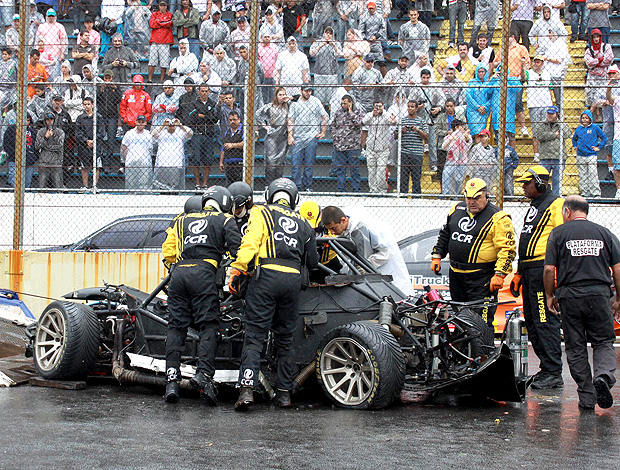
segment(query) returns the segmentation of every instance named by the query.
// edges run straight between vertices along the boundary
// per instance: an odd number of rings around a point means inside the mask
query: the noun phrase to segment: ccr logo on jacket
[[[266,241],[266,256],[272,258],[282,258],[301,262],[304,252],[304,247],[306,243],[313,235],[313,231],[305,219],[298,213],[288,208],[274,204],[260,207],[258,209],[265,224],[268,227],[271,234]]]

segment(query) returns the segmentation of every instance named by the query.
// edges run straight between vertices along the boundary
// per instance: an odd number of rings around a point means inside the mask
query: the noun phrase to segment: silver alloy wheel
[[[63,313],[57,309],[50,309],[45,313],[44,317],[40,320],[35,339],[35,357],[40,368],[46,372],[54,368],[62,357],[66,336],[66,323]]]
[[[328,392],[335,400],[344,405],[353,406],[363,403],[373,392],[376,378],[374,369],[367,349],[353,339],[344,337],[338,337],[331,340],[323,349],[320,360],[321,378]]]

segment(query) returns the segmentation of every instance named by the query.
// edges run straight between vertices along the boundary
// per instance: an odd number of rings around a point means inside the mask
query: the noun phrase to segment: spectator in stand
[[[523,67],[521,77],[521,82],[527,86],[527,105],[532,126],[532,143],[534,154],[534,163],[539,163],[539,146],[537,138],[539,129],[541,124],[546,122],[547,118],[547,109],[553,105],[553,98],[551,77],[549,73],[543,70],[544,60],[544,56],[536,55],[532,62],[532,69],[527,71]]]
[[[228,49],[231,42],[231,36],[229,27],[225,22],[221,20],[221,12],[218,7],[214,5],[211,10],[210,15],[210,19],[204,20],[200,28],[199,36],[201,44],[206,45],[208,49],[213,49],[217,46],[221,45],[226,49]]]
[[[93,65],[84,65],[82,68],[82,88],[84,88],[88,96],[94,97],[95,93],[95,89],[97,84],[102,83],[102,79],[96,75],[96,74],[93,70]]]
[[[28,69],[27,76],[29,82],[47,81],[49,76],[44,66],[39,63],[40,53],[37,49],[33,49],[29,55]],[[28,98],[32,98],[35,92],[35,88],[32,84],[28,86],[27,94]]]
[[[108,49],[103,60],[102,67],[105,69],[111,69],[114,73],[114,78],[117,83],[122,83],[121,88],[125,89],[129,88],[127,84],[130,80],[132,69],[138,68],[139,63],[132,49],[123,45],[123,39],[121,33],[117,33],[112,36],[112,47]]]
[[[401,131],[401,154],[400,167],[401,171],[400,180],[400,193],[407,194],[409,191],[409,180],[411,177],[411,188],[413,194],[421,194],[421,180],[424,146],[425,143],[428,139],[428,127],[424,118],[418,114],[418,102],[411,100],[407,103],[408,115],[402,120]]]
[[[283,37],[290,38],[292,36],[299,42],[302,38],[302,30],[306,24],[308,17],[308,13],[304,4],[297,4],[296,0],[286,0],[284,7],[282,8],[283,22]]]
[[[273,44],[281,51],[284,47],[284,35],[282,25],[276,20],[276,6],[270,5],[265,12],[264,21],[259,30],[259,38],[263,38],[264,36],[268,36]]]
[[[353,98],[355,104],[355,99],[353,95],[352,86],[353,83],[351,78],[346,77],[342,82],[342,86],[337,88],[332,94],[328,108],[330,115],[330,124],[333,119],[334,112],[339,109],[342,97],[345,95],[349,95]]]
[[[56,82],[60,75],[60,64],[57,59],[53,54],[51,47],[45,44],[45,40],[42,38],[38,38],[37,43],[37,48],[40,52],[40,56],[39,63],[44,66],[48,74],[48,80],[51,82]]]
[[[101,37],[99,33],[94,28],[94,20],[92,16],[86,16],[84,20],[84,28],[89,34],[89,38],[88,43],[95,47],[95,59],[93,60],[93,64],[97,64],[99,57],[99,52],[101,45]],[[76,44],[80,44],[81,40],[78,28],[74,28],[78,31],[76,40]],[[79,3],[83,3],[83,0],[79,2]]]
[[[96,50],[95,46],[89,43],[90,33],[85,30],[81,32],[79,39],[81,41],[72,50],[72,58],[74,59],[73,66],[73,70],[74,74],[81,74],[83,66],[92,64],[93,60],[96,56]]]
[[[89,172],[93,167],[93,154],[95,137],[94,132],[94,107],[93,100],[89,95],[83,99],[83,106],[84,112],[76,119],[75,126],[76,141],[81,172],[82,184],[82,191],[88,190],[89,184]],[[98,154],[95,171],[97,173],[93,175],[93,186],[99,178],[99,173],[101,166],[101,159]],[[100,142],[104,135],[104,127],[97,124],[97,141]],[[97,121],[99,121],[99,116],[97,116]]]
[[[261,41],[257,48],[258,59],[263,69],[265,77],[264,82],[265,86],[261,87],[261,91],[264,103],[270,103],[273,99],[273,85],[275,84],[274,77],[275,68],[279,51],[278,46],[271,41],[271,37],[265,34],[260,37]]]
[[[181,0],[181,8],[174,11],[173,18],[173,25],[176,29],[176,36],[179,41],[182,39],[188,39],[189,50],[196,58],[200,57],[199,31],[201,18],[200,12],[192,6],[191,0]],[[198,64],[196,64],[197,69]]]
[[[214,156],[214,140],[217,130],[216,126],[218,121],[217,109],[218,105],[210,97],[210,89],[208,85],[204,84],[198,86],[198,95],[190,104],[191,109],[189,113],[190,126],[193,131],[193,136],[191,142],[192,153],[189,161],[194,177],[197,190],[207,188],[210,174],[210,166],[216,163],[216,159]],[[200,182],[201,171],[203,176],[202,185]]]
[[[265,105],[258,110],[256,114],[256,123],[266,130],[264,145],[265,171],[265,177],[267,186],[274,180],[283,176],[283,166],[286,156],[288,148],[288,115],[290,98],[287,96],[286,91],[283,87],[277,87],[272,102]]]
[[[71,1],[72,7],[71,5],[73,24],[73,34],[79,36],[80,25],[83,23],[85,28],[91,33],[93,30],[94,22],[93,18],[98,15],[94,10],[95,4],[95,0],[81,0],[75,1]],[[97,42],[91,42],[91,44],[96,45],[98,50],[101,44],[100,35],[96,31],[96,35],[91,34],[91,41],[96,38]],[[80,38],[77,38],[78,44]],[[86,24],[90,22],[90,26]]]
[[[25,156],[22,157],[22,164],[24,168],[22,175],[24,182],[24,188],[32,188],[32,181],[35,170],[35,164],[37,159],[34,148],[36,135],[33,125],[33,120],[31,115],[27,112],[27,124],[25,129],[26,137],[26,141]],[[15,164],[16,140],[17,124],[12,124],[7,127],[3,137],[3,150],[7,155],[8,169],[7,182],[10,188],[15,185]]]
[[[56,21],[56,14],[55,9],[51,8],[47,10],[46,17],[46,22],[39,26],[37,32],[37,39],[43,39],[45,45],[48,45],[49,51],[59,64],[64,60],[68,46],[68,38],[64,26]],[[60,74],[58,73],[56,77]]]
[[[370,50],[370,44],[366,41],[362,39],[358,31],[353,29],[348,29],[346,32],[346,39],[343,45],[343,55],[345,62],[344,77],[351,77],[355,71],[364,63],[363,58],[369,54]]]
[[[36,4],[34,0],[30,0],[30,13],[29,18],[30,22],[29,31],[29,38],[28,45],[33,48],[34,42],[37,35],[38,27],[45,22],[45,18],[42,13],[38,12],[36,8]]]
[[[68,171],[68,173],[72,173],[73,169],[77,169],[79,167],[79,163],[75,155],[75,126],[64,104],[64,98],[58,94],[52,95],[51,107],[48,108],[47,112],[51,112],[54,116],[54,126],[62,130],[65,134],[63,149],[63,156],[64,154],[63,164]]]
[[[223,137],[223,142],[220,153],[219,166],[221,171],[225,173],[227,186],[236,181],[242,181],[243,177],[243,130],[239,113],[232,111],[228,117],[228,127]]]
[[[559,37],[565,38],[568,36],[568,32],[562,23],[562,22],[551,17],[551,7],[546,4],[542,7],[542,16],[534,22],[528,36],[531,44],[536,50],[536,55],[548,55],[547,50],[551,44],[549,37],[549,31],[555,31]]]
[[[131,47],[138,58],[149,58],[149,32],[150,34],[149,22],[151,15],[150,9],[142,5],[139,0],[130,0],[129,5],[125,8],[124,17],[125,26],[124,31],[126,43]]]
[[[292,103],[289,110],[288,129],[288,144],[292,147],[291,152],[292,165],[291,178],[301,191],[312,191],[313,175],[314,166],[319,140],[324,138],[327,128],[328,116],[322,104],[316,97],[312,96],[312,86],[304,85],[301,90],[301,95],[297,101]]]
[[[65,135],[63,131],[55,126],[54,122],[55,116],[51,112],[46,114],[44,120],[46,125],[37,132],[35,143],[35,150],[38,154],[38,158],[37,162],[38,168],[38,183],[40,188],[50,187],[55,188],[63,188],[63,175],[62,171],[63,159],[63,151]],[[49,180],[52,186],[47,186]]]
[[[562,10],[564,11],[565,19],[564,24],[570,24],[570,14],[567,10],[566,6],[568,5],[568,2],[564,0],[546,0],[542,3],[545,5],[549,5],[551,8],[551,18],[558,21],[562,22],[562,18],[560,16],[560,11]],[[567,40],[566,36],[564,39]]]
[[[387,102],[392,102],[395,93],[400,92],[404,93],[406,97],[410,94],[412,87],[416,82],[414,78],[411,74],[408,68],[409,60],[406,55],[402,55],[398,60],[397,67],[389,70],[383,79],[383,85],[389,85],[384,87],[384,94]]]
[[[579,175],[579,182],[580,194],[585,197],[600,197],[601,193],[599,183],[597,169],[597,154],[607,144],[607,138],[599,126],[593,124],[592,114],[588,109],[582,112],[580,119],[580,125],[575,131],[572,138],[572,144],[576,151],[577,167]]]
[[[224,134],[225,134],[229,126],[228,117],[231,112],[234,111],[238,113],[240,117],[242,117],[242,113],[239,107],[235,104],[234,95],[231,90],[225,90],[218,98],[218,106],[216,110],[216,114],[219,120],[219,131],[216,135],[216,148],[221,148]]]
[[[432,24],[432,17],[434,8],[434,4],[433,0],[415,0],[414,4],[416,9],[419,13],[420,21],[424,24],[430,29]]]
[[[475,78],[469,81],[466,94],[467,100],[467,120],[472,136],[476,137],[487,129],[486,128],[491,109],[490,99],[493,92],[489,86],[489,77],[488,70],[484,65],[479,64],[476,70]],[[479,175],[475,175],[482,178],[489,184],[491,182],[487,179]]]
[[[515,143],[514,136],[511,137],[507,135],[504,155],[504,196],[514,196],[514,170],[519,166],[519,157],[515,149]]]
[[[16,55],[19,48],[19,24],[20,18],[18,14],[14,14],[12,24],[6,31],[5,36],[6,46],[9,47]],[[29,28],[29,33],[28,44],[30,45],[34,44],[35,34],[36,36],[36,32]]]
[[[97,107],[99,116],[98,121],[98,125],[104,129],[104,134],[102,139],[98,141],[98,145],[100,146],[104,170],[113,166],[119,167],[119,162],[115,160],[114,154],[117,152],[116,138],[115,140],[117,127],[122,130],[122,121],[118,113],[122,96],[121,88],[113,81],[114,77],[114,72],[110,69],[106,69],[103,74],[103,83],[98,87],[97,98]]]
[[[429,137],[427,141],[429,158],[429,166],[431,171],[438,172],[437,164],[436,131],[436,127],[434,122],[441,111],[445,100],[439,89],[430,85],[431,72],[424,68],[421,72],[421,83],[415,86],[409,96],[409,100],[415,100],[418,104],[418,113],[426,119]]]
[[[147,120],[144,115],[138,115],[135,121],[136,125],[124,135],[121,146],[121,162],[124,167],[125,179],[125,189],[132,190],[146,190],[151,189],[153,166],[152,154],[153,150],[153,138],[150,132],[146,129]]]
[[[529,34],[533,24],[534,14],[535,11],[540,11],[542,7],[542,3],[541,0],[514,0],[511,4],[510,8],[512,13],[511,18],[511,33],[514,32],[517,40],[527,48],[530,46]]]
[[[446,136],[451,132],[452,126],[452,122],[455,120],[462,122],[466,121],[465,111],[464,111],[463,107],[457,107],[454,100],[451,97],[445,100],[445,109],[439,113],[435,121],[437,140],[437,171],[436,176],[441,185],[443,178],[443,173],[447,156],[447,151],[442,147]]]
[[[294,97],[300,94],[300,85],[309,83],[310,79],[309,67],[309,63],[306,55],[298,49],[297,41],[294,36],[290,36],[287,41],[287,49],[279,53],[275,67],[274,76],[275,86],[282,84],[291,86],[285,86],[288,96]]]
[[[388,115],[391,120],[396,120],[396,124],[390,129],[392,137],[390,144],[390,152],[388,160],[386,179],[388,179],[388,187],[389,185],[389,177],[391,169],[397,167],[399,157],[398,156],[400,150],[399,143],[402,137],[402,120],[408,116],[408,98],[402,93],[396,93],[393,104],[388,109]]]
[[[230,36],[231,44],[233,47],[236,59],[239,57],[239,51],[242,46],[249,48],[250,38],[250,30],[249,25],[245,16],[242,16],[237,19],[237,28],[233,30]]]
[[[587,25],[588,36],[591,36],[592,31],[595,29],[600,29],[602,36],[602,42],[609,43],[609,36],[611,28],[611,25],[609,17],[609,11],[611,4],[611,0],[586,0],[586,7],[589,11],[589,17]]]
[[[406,56],[411,60],[422,54],[428,54],[430,45],[430,31],[428,26],[419,20],[419,12],[414,8],[410,8],[409,13],[409,21],[400,26],[398,37],[398,43],[402,49],[402,55]]]
[[[196,98],[197,94],[195,91],[195,83],[192,78],[188,77],[184,81],[184,85],[183,89],[185,90],[179,97],[179,105],[174,117],[178,118],[185,126],[191,125],[191,121],[190,114],[194,108],[193,103]],[[175,93],[178,93],[179,87]]]
[[[456,77],[465,83],[468,83],[471,79],[475,78],[475,73],[478,63],[479,62],[469,56],[469,49],[467,43],[459,43],[457,47],[458,53],[456,56],[452,56],[440,62],[437,66],[437,70],[440,75],[444,75],[444,71],[448,65],[452,65],[456,70]]]
[[[462,43],[464,40],[464,28],[467,17],[467,2],[464,0],[448,0],[449,28],[449,47],[454,48],[456,43],[455,38],[457,39],[458,43]],[[457,21],[458,23],[458,36],[457,33]]]
[[[518,119],[519,117],[516,112],[519,99],[522,99],[522,85],[519,79],[512,76],[512,71],[509,69],[507,89],[506,114],[506,126],[505,131],[511,140],[514,140],[516,128],[515,123],[515,114]],[[492,91],[491,99],[492,115],[492,127],[496,137],[498,139],[500,107],[500,77],[501,65],[498,65],[495,73],[489,82],[489,85]]]
[[[460,194],[465,178],[467,169],[469,150],[472,144],[472,139],[466,123],[457,119],[453,119],[451,126],[451,130],[444,139],[442,149],[447,152],[446,157],[446,162],[442,176],[442,194],[453,195]]]
[[[71,77],[69,82],[70,88],[65,93],[65,106],[71,118],[72,122],[75,122],[78,116],[84,112],[83,103],[83,99],[88,95],[87,91],[82,88],[81,83],[81,76],[76,74]]]
[[[467,173],[470,178],[475,177],[483,179],[491,190],[497,184],[499,180],[497,149],[493,147],[489,144],[490,136],[488,129],[483,129],[479,134],[478,142],[471,149],[469,155],[468,168]]]
[[[156,189],[169,190],[185,190],[185,143],[192,138],[193,132],[189,127],[183,126],[178,119],[168,117],[153,130],[152,136],[154,140],[158,144],[153,177],[153,186]]]
[[[234,60],[226,55],[224,47],[225,46],[219,45],[214,48],[215,60],[212,61],[211,66],[211,70],[217,73],[220,78],[221,78],[223,87],[227,87],[234,83],[234,81],[236,74],[236,64]]]
[[[444,71],[444,75],[443,79],[439,84],[439,88],[446,98],[452,98],[456,105],[457,106],[465,106],[466,102],[466,83],[456,77],[456,69],[452,64],[448,64]]]
[[[35,93],[32,98],[28,100],[27,107],[27,111],[31,113],[36,119],[36,124],[40,125],[46,112],[49,107],[51,100],[51,94],[47,92],[46,87],[42,84],[35,84]]]
[[[144,116],[147,122],[151,119],[152,113],[152,105],[150,95],[144,89],[144,79],[142,75],[137,74],[132,78],[133,88],[124,92],[119,107],[119,114],[123,121],[125,130],[136,126],[136,120],[138,116]]]
[[[337,191],[342,192],[346,191],[347,168],[349,170],[352,192],[361,192],[361,179],[359,171],[360,158],[362,146],[361,142],[362,128],[362,122],[364,118],[364,111],[356,107],[351,96],[346,95],[342,97],[341,106],[334,114],[333,120],[331,124],[331,128],[333,143],[333,163],[337,178]]]
[[[11,54],[11,49],[7,47],[2,48],[2,59],[0,62],[0,108],[3,109],[6,105],[11,104],[16,101],[17,97],[16,92],[17,86],[16,82],[17,78],[17,65]]]
[[[612,154],[610,171],[614,180],[616,188],[615,199],[620,199],[620,125],[612,125],[613,131]],[[614,116],[620,116],[620,93],[617,87],[619,73],[615,65],[613,70],[610,68],[609,80],[606,92],[607,101],[611,106],[611,114]]]
[[[593,107],[597,100],[605,100],[605,93],[607,82],[607,72],[614,59],[614,53],[611,45],[602,41],[602,34],[600,30],[596,29],[591,31],[590,46],[586,48],[584,59],[588,70],[586,82],[585,104],[589,107]]]
[[[175,114],[178,108],[179,97],[174,91],[174,85],[172,81],[166,80],[163,84],[163,91],[161,94],[157,95],[152,105],[153,116],[152,123],[152,127],[155,128],[161,126],[168,119],[171,123],[175,118]]]
[[[483,34],[479,34],[477,38],[477,44],[470,47],[469,52],[470,57],[489,68],[495,60],[495,54],[493,48],[489,44],[489,40],[487,36]]]
[[[334,0],[316,0],[312,13],[313,25],[312,23],[313,31],[313,38],[317,39],[322,37],[326,28],[332,28],[333,32],[335,9]]]
[[[167,73],[167,75],[173,77],[176,85],[179,85],[183,83],[186,77],[190,76],[195,73],[199,66],[198,58],[190,50],[190,42],[185,38],[179,41],[179,55],[171,60]]]
[[[378,86],[382,83],[382,76],[380,72],[373,67],[374,63],[374,57],[370,54],[364,57],[363,65],[356,70],[351,78],[354,85],[358,85],[354,90],[354,97],[359,105],[364,111],[372,109],[373,103],[380,93],[382,89]]]
[[[421,83],[421,72],[425,70],[429,72],[430,76],[430,83],[435,83],[436,81],[434,71],[430,63],[429,59],[428,54],[422,54],[417,56],[417,57],[409,69],[410,72],[416,83]]]
[[[586,31],[587,33],[588,28],[590,12],[586,5],[586,0],[571,0],[572,7],[577,10],[571,14],[571,34],[570,43],[574,43],[577,39],[585,41],[587,40]]]
[[[475,5],[474,22],[471,37],[470,35],[469,47],[474,47],[477,40],[480,36],[480,32],[482,25],[486,24],[487,32],[485,36],[489,42],[492,42],[495,29],[497,27],[499,15],[501,10],[500,1],[496,0],[476,0]]]
[[[72,73],[71,65],[69,61],[70,60],[66,60],[61,63],[60,69],[61,73],[59,80],[62,84],[56,86],[56,91],[64,96],[64,94],[70,87],[68,83],[69,80],[73,74]]]
[[[390,132],[391,126],[397,123],[396,117],[388,114],[384,108],[384,104],[380,101],[375,101],[372,112],[367,113],[364,117],[362,122],[363,126],[361,142],[365,154],[368,174],[369,191],[372,193],[385,193],[387,190],[387,167],[390,150],[391,137]]]
[[[334,86],[338,84],[340,68],[338,64],[338,58],[342,56],[342,49],[341,44],[334,40],[334,32],[332,27],[328,25],[323,33],[323,38],[315,40],[309,51],[310,57],[315,57],[314,71],[315,96],[326,106],[329,102]]]
[[[561,110],[563,106],[564,97],[563,84],[568,68],[572,61],[566,42],[566,37],[560,38],[555,30],[549,30],[549,44],[546,50],[546,59],[544,68],[550,75],[553,86],[553,90],[555,105]]]
[[[367,54],[372,57],[381,72],[382,78],[387,72],[387,67],[383,51],[382,42],[387,40],[387,34],[385,18],[377,10],[377,4],[373,1],[367,2],[367,11],[360,17],[359,28],[363,39],[367,41],[370,45],[370,52]],[[372,108],[372,100],[370,101],[368,109]]]
[[[556,196],[560,196],[560,184],[562,177],[567,156],[565,140],[571,138],[570,128],[564,123],[558,120],[559,109],[555,106],[552,106],[547,109],[546,120],[539,128],[538,135],[540,158],[540,164],[550,172],[552,181],[552,191]]]
[[[120,34],[123,38],[123,16],[125,4],[125,0],[101,0],[101,18],[107,18],[116,24],[116,30],[110,34],[107,33],[101,28],[101,46],[100,53],[102,57],[105,57],[110,46],[114,34]]]
[[[362,3],[358,0],[336,0],[336,8],[338,16],[337,23],[337,39],[344,42],[347,38],[347,30],[357,28],[360,16],[360,10]],[[361,55],[364,56],[367,52]]]
[[[246,88],[244,87],[248,84],[249,64],[249,49],[244,45],[242,45],[239,50],[239,59],[237,62],[237,74],[235,78],[235,82],[237,85],[237,101],[242,109],[245,109],[244,105],[245,101]],[[264,71],[260,62],[257,62],[255,72],[256,84],[260,87],[264,82]],[[248,110],[248,114],[254,114],[254,111],[263,105],[262,94],[257,94],[255,97],[255,110]]]
[[[172,30],[172,13],[168,11],[168,4],[167,0],[159,0],[158,5],[158,10],[154,11],[149,20],[149,25],[151,29],[149,58],[148,69],[148,83],[152,82],[156,66],[160,68],[160,81],[165,82],[167,69],[170,61],[170,47],[174,42]]]
[[[222,87],[222,81],[220,77],[215,72],[211,71],[211,67],[206,59],[200,62],[199,71],[189,76],[198,84],[206,83],[210,88],[213,94],[212,99],[217,100],[220,94]]]

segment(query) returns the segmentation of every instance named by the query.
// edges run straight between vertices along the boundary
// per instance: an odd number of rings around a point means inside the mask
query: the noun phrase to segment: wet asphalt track
[[[380,411],[352,411],[335,408],[325,403],[319,393],[297,397],[298,408],[284,411],[262,402],[247,414],[235,413],[232,408],[235,395],[228,392],[218,408],[205,408],[197,398],[186,395],[178,405],[164,405],[160,392],[141,387],[120,387],[109,382],[91,384],[84,391],[68,391],[27,386],[0,390],[0,469],[204,469],[389,469],[400,468],[423,469],[515,469],[519,468],[556,469],[620,469],[620,387],[613,388],[615,404],[611,409],[582,414],[577,407],[576,387],[565,368],[565,389],[530,392],[523,404],[477,403],[469,399],[443,395],[426,404],[403,405]],[[530,355],[530,365],[536,358]]]

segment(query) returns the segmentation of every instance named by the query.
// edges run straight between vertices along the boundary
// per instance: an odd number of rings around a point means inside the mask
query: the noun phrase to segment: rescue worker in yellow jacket
[[[552,230],[563,223],[563,209],[564,199],[554,195],[548,186],[550,174],[543,166],[534,166],[514,181],[523,184],[524,195],[531,200],[531,205],[525,216],[523,228],[520,235],[518,250],[518,270],[512,280],[510,288],[513,296],[518,297],[521,285],[523,289],[523,310],[529,337],[535,353],[540,361],[540,371],[535,375],[531,387],[537,389],[559,388],[563,386],[562,371],[560,317],[549,312],[546,302],[543,277],[545,256],[548,238]]]
[[[320,205],[313,201],[307,201],[300,205],[299,211],[302,216],[307,220],[310,226],[314,229],[316,237],[329,237],[331,236],[325,227],[322,221]],[[339,273],[343,266],[336,254],[327,244],[321,244],[317,243],[319,262],[337,273]],[[321,270],[318,269],[310,271],[310,282],[324,283],[325,279],[328,274]]]
[[[276,404],[281,407],[291,407],[290,391],[293,387],[294,366],[291,347],[299,316],[299,300],[302,284],[302,272],[305,265],[309,269],[317,268],[318,262],[315,234],[305,219],[295,210],[299,197],[296,185],[288,178],[278,178],[267,187],[265,194],[266,205],[252,207],[247,230],[232,267],[229,288],[232,293],[240,292],[243,283],[248,279],[248,266],[253,260],[255,268],[247,289],[246,300],[246,325],[239,380],[240,394],[235,406],[236,411],[247,410],[253,403],[253,390],[259,378],[260,368],[260,357],[269,329],[273,332],[277,363]]]
[[[503,285],[505,276],[512,271],[512,264],[516,254],[515,236],[512,222],[509,215],[490,202],[485,181],[479,178],[472,178],[465,184],[464,201],[455,204],[449,212],[446,223],[440,231],[437,242],[432,252],[431,270],[438,275],[441,269],[441,259],[450,254],[449,285],[452,300],[462,302],[486,300],[482,306],[475,308],[490,327],[492,327],[496,306],[488,305]]]
[[[166,389],[164,397],[166,402],[173,403],[179,401],[180,362],[190,324],[199,332],[197,372],[190,382],[193,388],[199,391],[202,399],[210,406],[217,405],[216,390],[213,382],[217,344],[217,330],[219,326],[219,308],[218,293],[215,281],[216,271],[224,253],[228,251],[235,257],[241,241],[241,237],[233,217],[228,213],[233,207],[232,197],[226,188],[214,185],[202,195],[202,210],[191,210],[177,216],[167,231],[167,236],[162,246],[164,261],[172,266],[168,291],[169,318],[166,345]]]

